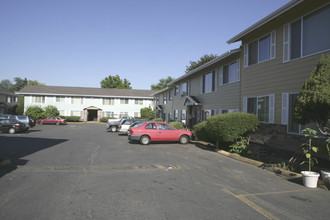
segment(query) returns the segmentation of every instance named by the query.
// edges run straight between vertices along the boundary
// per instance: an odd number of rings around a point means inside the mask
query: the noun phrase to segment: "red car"
[[[66,124],[66,120],[59,117],[49,117],[45,119],[40,119],[35,122],[39,124],[41,125],[44,124],[54,124],[58,125],[62,124]]]
[[[190,141],[192,137],[192,133],[190,131],[180,130],[179,130],[175,128],[169,124],[164,122],[146,122],[139,125],[140,126],[132,127],[130,128],[128,134],[128,139],[134,141],[139,141],[141,144],[146,145],[150,143],[152,141],[178,141],[182,144],[186,144]]]

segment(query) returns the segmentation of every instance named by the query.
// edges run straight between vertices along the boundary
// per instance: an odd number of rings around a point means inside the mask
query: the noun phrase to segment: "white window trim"
[[[240,81],[240,59],[238,59],[234,61],[220,67],[219,70],[220,74],[219,75],[219,84],[220,86],[224,86],[229,84],[236,83]],[[225,83],[224,85],[223,80],[223,68],[224,66],[228,66],[234,63],[237,62],[237,64],[236,77],[235,75],[236,80],[231,82]]]
[[[330,49],[328,49],[314,53],[303,56],[303,35],[302,37],[303,30],[303,18],[329,5],[329,3],[324,5],[323,5],[316,9],[305,14],[297,19],[291,21],[283,26],[283,63],[285,63],[297,60],[311,56],[330,51]],[[301,40],[300,57],[294,59],[290,59],[291,55],[290,51],[291,45],[290,38],[291,40],[291,24],[297,21],[300,20],[301,22]],[[288,41],[285,40],[285,37],[287,37]],[[286,51],[284,50],[287,49]]]
[[[274,124],[275,118],[275,94],[267,94],[269,95],[253,96],[247,97],[243,97],[243,112],[246,113],[247,113],[247,102],[248,98],[257,98],[257,103],[259,98],[267,96],[269,97],[269,112],[268,122],[259,121],[259,123],[268,124]],[[256,115],[258,118],[258,108],[256,108]]]
[[[251,41],[248,43],[244,45],[244,68],[248,68],[247,67],[256,65],[260,63],[266,62],[272,60],[276,58],[276,30],[274,30],[262,36],[255,40]],[[258,61],[260,60],[259,53],[259,40],[263,38],[268,35],[270,36],[270,40],[269,51],[270,49],[269,59],[264,60],[262,61]],[[250,65],[248,64],[249,60],[248,53],[248,45],[254,41],[258,41],[258,45],[257,43],[258,49],[258,59],[257,63]],[[273,57],[272,55],[273,53]],[[272,51],[273,50],[275,51]]]

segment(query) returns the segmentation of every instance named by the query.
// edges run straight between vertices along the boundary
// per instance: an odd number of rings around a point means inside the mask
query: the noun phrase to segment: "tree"
[[[45,110],[44,115],[45,118],[50,117],[58,116],[59,114],[59,112],[56,106],[49,105],[47,106],[46,106],[44,110]]]
[[[44,118],[44,111],[41,106],[31,106],[27,107],[27,108],[25,112],[25,115],[30,115],[36,119],[40,119]]]
[[[4,81],[3,79],[0,83],[0,88],[10,91],[14,92],[15,90],[14,91],[14,86],[11,82],[10,80],[6,79]]]
[[[120,75],[113,76],[109,75],[109,76],[105,78],[105,79],[100,82],[101,86],[101,88],[108,88],[125,89],[131,89],[131,83],[126,79],[122,80],[119,76]]]
[[[18,115],[22,115],[24,112],[24,97],[23,95],[19,95],[18,98],[18,102],[17,106],[15,110],[15,114]]]
[[[201,57],[200,58],[197,62],[195,61],[190,61],[190,66],[186,66],[186,70],[185,72],[187,73],[191,71],[208,62],[212,60],[217,57],[217,56],[213,54],[207,55],[207,54]]]
[[[321,58],[312,72],[308,78],[305,82],[295,104],[294,111],[294,118],[295,122],[305,125],[306,124],[312,122],[317,126],[321,133],[329,138],[330,136],[330,131],[329,127],[330,119],[330,57],[328,54],[326,57],[322,55]]]
[[[164,78],[160,79],[158,84],[152,84],[151,86],[151,90],[161,90],[168,87],[168,84],[174,80],[175,79],[169,76],[166,78]]]
[[[44,83],[40,83],[36,80],[28,80],[28,85],[37,85],[44,86],[45,84]]]
[[[140,110],[141,118],[144,119],[150,120],[154,118],[155,114],[155,113],[151,108],[145,107],[146,108],[141,108]]]
[[[18,91],[27,85],[28,85],[28,81],[27,78],[23,79],[22,79],[19,77],[15,77],[14,80],[15,82],[14,87],[13,85],[15,91]]]

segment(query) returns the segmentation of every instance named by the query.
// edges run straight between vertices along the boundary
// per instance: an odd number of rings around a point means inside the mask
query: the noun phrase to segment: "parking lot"
[[[0,156],[10,158],[12,165],[0,169],[0,219],[7,219],[327,219],[330,215],[330,192],[323,189],[309,189],[295,183],[283,179],[275,174],[257,167],[234,160],[213,152],[201,149],[193,144],[181,145],[177,143],[153,143],[149,145],[141,145],[137,143],[128,143],[127,136],[106,132],[104,124],[70,124],[61,126],[49,125],[38,125],[26,133],[0,135]]]

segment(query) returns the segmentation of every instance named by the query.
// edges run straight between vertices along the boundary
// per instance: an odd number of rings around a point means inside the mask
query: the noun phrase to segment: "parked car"
[[[128,135],[128,139],[134,141],[139,141],[141,144],[146,145],[153,141],[177,141],[182,144],[186,144],[190,141],[192,137],[192,133],[190,131],[180,130],[177,129],[165,122],[158,122],[150,121],[152,122],[147,122],[140,124],[135,127],[130,127]]]
[[[37,123],[41,125],[44,124],[54,124],[56,125],[65,124],[67,123],[66,120],[59,117],[49,117],[45,119],[40,119],[36,121]]]
[[[137,124],[145,122],[145,120],[131,119],[126,119],[128,120],[124,120],[120,126],[118,130],[120,132],[128,134],[128,132],[129,128],[136,125]]]
[[[25,124],[25,129],[27,130],[34,127],[36,125],[36,121],[32,116],[26,115],[2,115],[1,114],[0,119],[7,119],[16,120],[21,122]]]
[[[135,119],[132,117],[128,116],[124,116],[120,119],[108,119],[107,125],[106,126],[106,130],[109,131],[115,132],[119,130],[120,126],[123,122],[124,120],[131,119]]]
[[[0,119],[0,131],[3,132],[7,132],[11,134],[13,134],[17,132],[22,132],[26,131],[26,127],[24,123],[19,121],[15,119]]]

